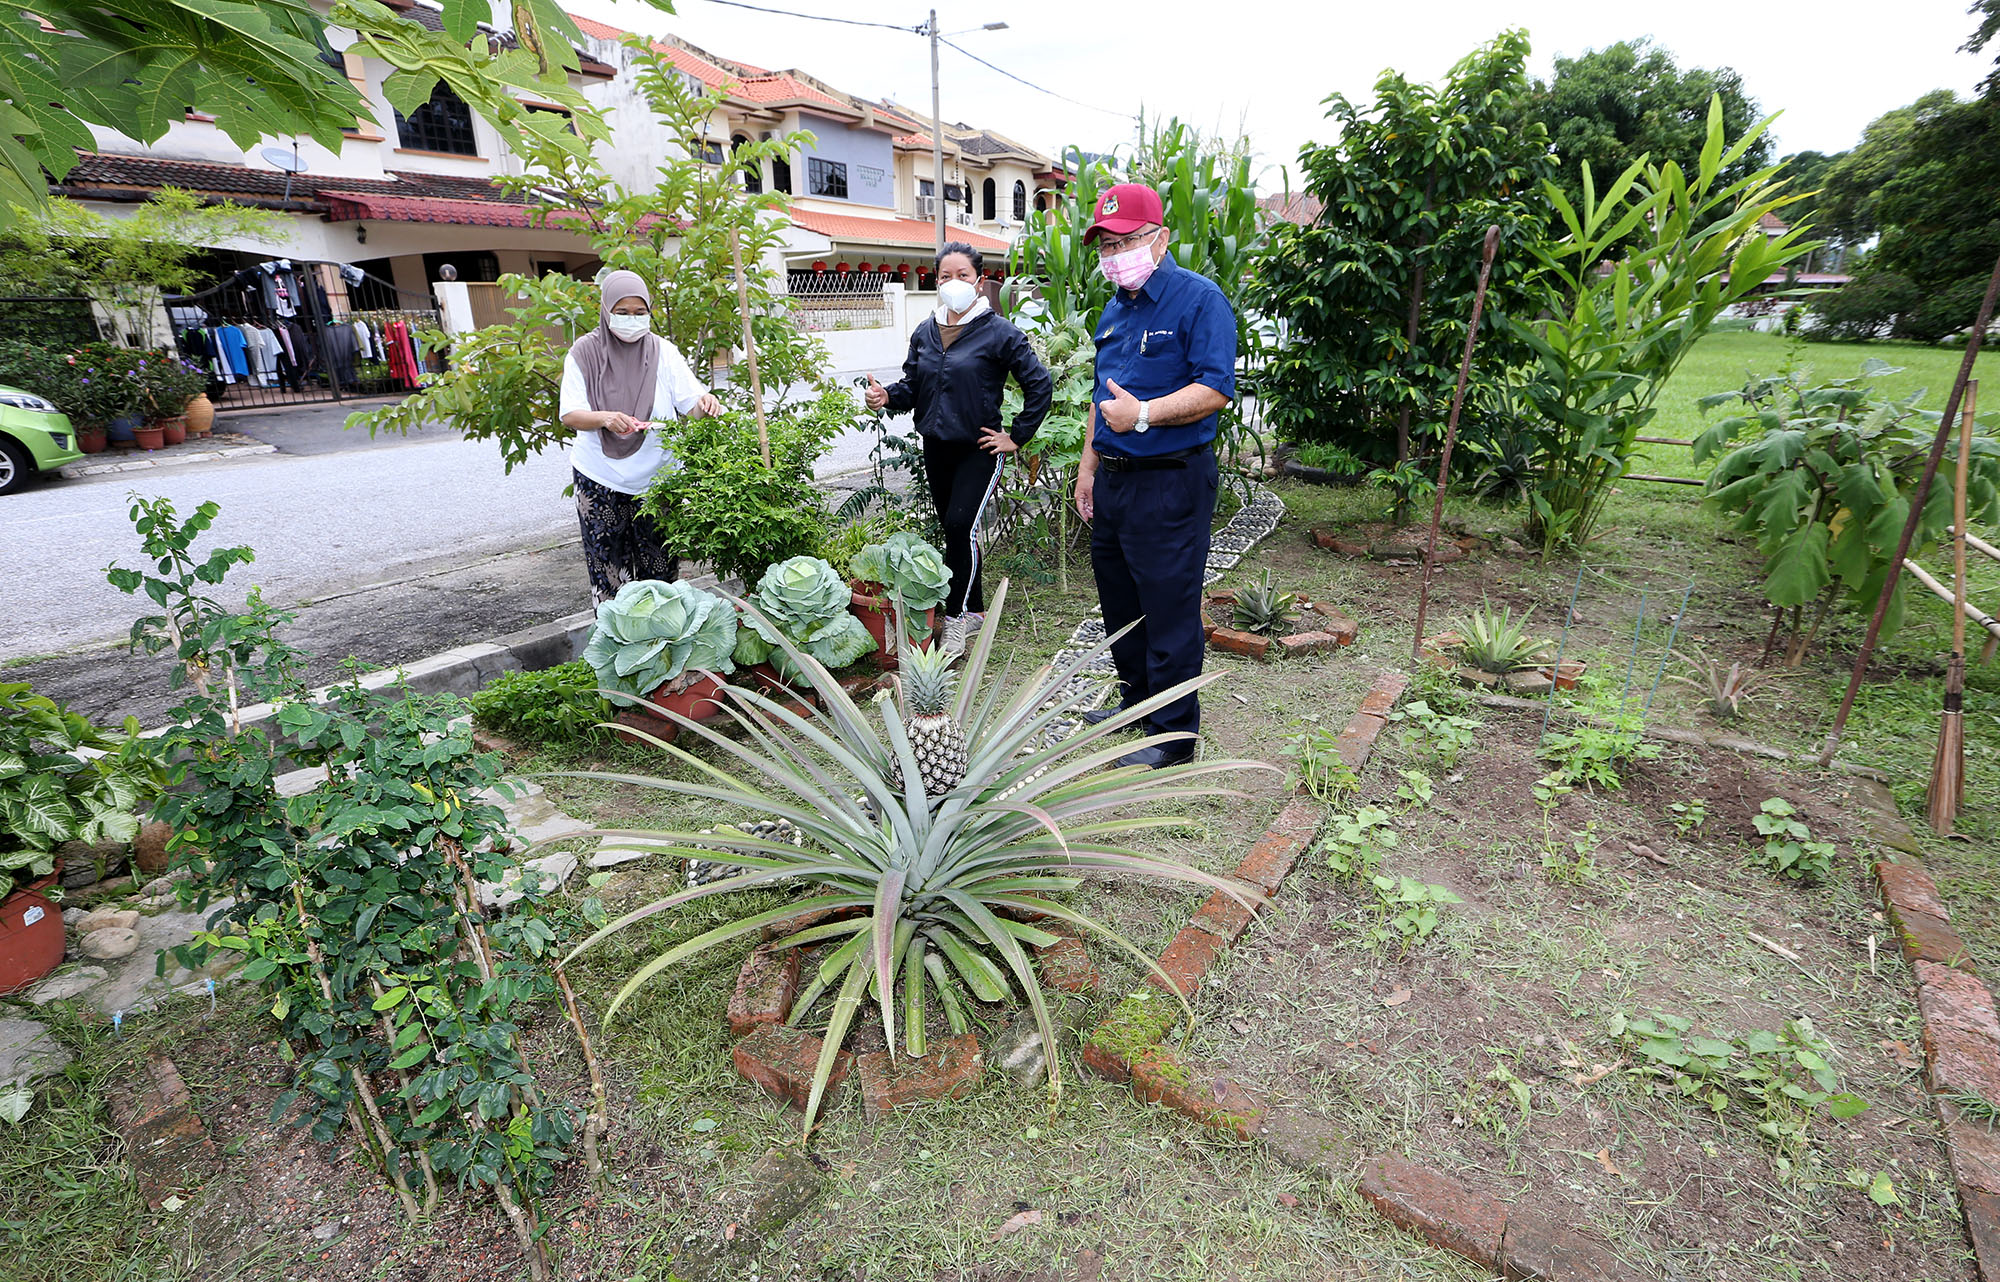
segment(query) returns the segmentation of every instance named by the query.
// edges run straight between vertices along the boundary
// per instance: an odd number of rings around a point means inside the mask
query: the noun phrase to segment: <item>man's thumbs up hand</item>
[[[868,385],[864,393],[865,403],[870,410],[881,410],[888,402],[888,392],[879,383],[871,373],[868,377]]]
[[[1137,422],[1141,408],[1141,402],[1123,389],[1113,380],[1107,379],[1106,384],[1113,396],[1099,403],[1099,412],[1105,424],[1115,432],[1122,433],[1129,432]]]

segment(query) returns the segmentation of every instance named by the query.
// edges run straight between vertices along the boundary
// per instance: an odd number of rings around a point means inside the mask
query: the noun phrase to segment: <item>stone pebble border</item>
[[[2000,1133],[1964,1106],[1983,1100],[1987,1110],[2000,1109],[2000,1013],[1951,923],[1948,911],[1887,786],[1864,777],[1854,787],[1874,839],[1890,850],[1887,857],[1874,861],[1872,869],[1900,949],[1915,971],[1926,1072],[1981,1282],[2000,1282]]]

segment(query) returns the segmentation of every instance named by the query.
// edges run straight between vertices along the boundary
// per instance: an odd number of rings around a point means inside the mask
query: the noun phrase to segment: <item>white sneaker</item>
[[[962,656],[965,651],[969,627],[968,620],[971,616],[959,615],[948,617],[945,624],[943,637],[940,643],[943,652],[955,658]]]

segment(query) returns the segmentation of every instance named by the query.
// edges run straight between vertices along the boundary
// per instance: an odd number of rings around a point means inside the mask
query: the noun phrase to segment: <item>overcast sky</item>
[[[1328,139],[1321,99],[1334,90],[1364,101],[1382,69],[1433,82],[1463,55],[1509,25],[1526,27],[1534,45],[1531,74],[1547,77],[1555,58],[1646,35],[1672,52],[1681,66],[1734,67],[1764,112],[1782,111],[1775,127],[1780,154],[1807,149],[1833,152],[1851,147],[1868,121],[1937,87],[1968,93],[1992,65],[1993,47],[1979,58],[1957,52],[1976,25],[1963,0],[1906,0],[1894,5],[1837,0],[1816,4],[1703,0],[1645,7],[1567,0],[1477,4],[1456,0],[1373,0],[1369,3],[1263,0],[1100,4],[1081,0],[954,0],[939,12],[944,34],[1005,20],[1009,30],[958,35],[955,42],[1011,73],[1103,112],[1037,93],[947,48],[940,50],[943,117],[993,127],[1052,154],[1068,143],[1099,152],[1132,140],[1136,112],[1180,116],[1209,130],[1248,131],[1264,163],[1293,165],[1301,143]],[[917,35],[754,12],[706,0],[676,0],[678,14],[665,14],[640,0],[570,0],[573,11],[634,31],[676,34],[716,54],[772,68],[802,69],[846,91],[929,110],[928,43]],[[894,0],[754,0],[767,7],[908,26],[924,22],[926,9]],[[1280,185],[1274,168],[1262,185]]]

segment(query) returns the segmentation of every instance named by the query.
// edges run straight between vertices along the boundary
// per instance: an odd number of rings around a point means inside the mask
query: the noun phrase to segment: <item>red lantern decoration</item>
[[[827,271],[827,264],[822,260],[815,260],[812,265],[812,270],[817,273],[823,273]]]

